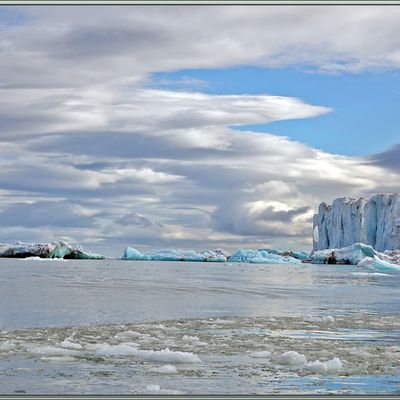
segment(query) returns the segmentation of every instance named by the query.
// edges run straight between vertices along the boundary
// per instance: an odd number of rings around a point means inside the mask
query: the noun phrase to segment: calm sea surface
[[[231,264],[217,263],[152,262],[110,260],[92,261],[74,260],[62,261],[0,259],[0,394],[24,393],[43,394],[193,394],[348,393],[389,394],[400,393],[400,271],[373,271],[352,266]]]

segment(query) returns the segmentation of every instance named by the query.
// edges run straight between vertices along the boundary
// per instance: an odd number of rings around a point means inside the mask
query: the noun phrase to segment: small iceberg
[[[64,259],[104,259],[104,256],[84,251],[81,245],[74,247],[63,241],[58,242],[48,243],[28,243],[18,242],[13,245],[7,244],[0,244],[0,257],[11,258],[17,258],[21,259],[26,258],[36,258],[51,259],[55,258]]]
[[[400,270],[400,265],[391,263],[380,259],[376,256],[372,257],[366,257],[360,261],[357,265],[357,266],[362,267],[364,267],[377,270]]]
[[[124,251],[122,259],[127,260],[136,260],[159,261],[181,261],[204,262],[226,262],[229,257],[228,253],[221,249],[206,251],[199,253],[192,250],[164,249],[154,252],[142,254],[141,252],[136,249],[128,246]]]

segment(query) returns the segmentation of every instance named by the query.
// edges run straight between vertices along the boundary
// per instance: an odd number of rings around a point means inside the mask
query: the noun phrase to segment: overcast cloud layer
[[[20,240],[45,241],[63,238],[112,255],[120,255],[125,246],[132,245],[144,250],[148,248],[173,247],[202,249],[275,246],[287,248],[309,248],[311,241],[311,218],[319,203],[340,196],[368,196],[375,193],[398,191],[399,173],[399,146],[377,155],[361,159],[332,154],[271,134],[232,130],[234,126],[313,117],[334,111],[322,104],[308,104],[301,99],[264,95],[209,95],[189,89],[185,92],[151,88],[151,73],[189,68],[220,68],[241,65],[273,66],[304,65],[315,73],[351,73],[400,67],[400,7],[330,7],[291,7],[57,7],[7,8],[7,14],[17,13],[19,18],[0,18],[0,241]]]

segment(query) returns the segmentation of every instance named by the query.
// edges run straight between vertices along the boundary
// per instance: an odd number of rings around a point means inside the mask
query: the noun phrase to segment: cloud
[[[154,89],[152,79],[153,73],[191,68],[221,68],[242,65],[275,66],[297,65],[314,71],[336,73],[400,67],[398,41],[400,9],[396,7],[247,7],[61,7],[20,7],[18,24],[0,20],[0,219],[2,240],[52,240],[61,237],[90,244],[94,250],[111,249],[109,254],[120,255],[124,246],[165,247],[268,247],[300,248],[311,244],[311,217],[319,202],[345,195],[358,196],[376,192],[398,190],[399,170],[396,160],[397,147],[368,159],[330,154],[281,136],[247,131],[236,131],[228,127],[293,119],[318,117],[333,111],[323,104],[309,104],[298,98],[265,94],[212,95],[199,92],[205,82],[166,82]]]
[[[377,154],[372,155],[367,158],[366,162],[371,164],[380,166],[391,169],[396,172],[400,172],[400,144],[397,144],[385,151]]]
[[[74,227],[93,227],[93,217],[97,214],[79,205],[69,203],[65,201],[59,201],[55,202],[47,201],[37,201],[32,203],[17,203],[10,205],[0,212],[0,226],[17,226],[31,228],[44,227],[42,226],[67,228]]]
[[[152,72],[194,68],[216,68],[243,65],[274,66],[303,65],[329,72],[358,72],[366,69],[397,68],[400,64],[400,54],[398,50],[398,20],[400,12],[397,6],[371,6],[367,7],[349,6],[243,6],[234,7],[214,6],[184,7],[172,6],[167,9],[161,6],[143,7],[21,7],[18,12],[25,17],[17,26],[0,23],[2,34],[0,49],[3,55],[0,71],[4,84],[19,87],[43,87],[66,88],[121,82],[144,82]]]

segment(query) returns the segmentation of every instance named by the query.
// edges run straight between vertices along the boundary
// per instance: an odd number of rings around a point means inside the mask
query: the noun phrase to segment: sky
[[[399,191],[400,165],[399,105],[400,93],[400,6],[2,6],[0,16],[0,242],[64,240],[110,256],[120,256],[127,245],[146,251],[170,247],[194,250],[252,248],[311,249],[312,217],[321,201],[330,203],[337,197],[358,197]]]

